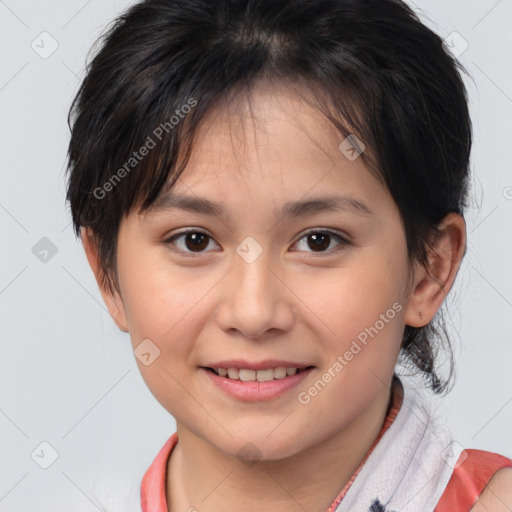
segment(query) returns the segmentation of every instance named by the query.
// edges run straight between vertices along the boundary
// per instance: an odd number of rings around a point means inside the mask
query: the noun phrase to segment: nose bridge
[[[273,277],[268,267],[271,265],[270,251],[267,247],[266,250],[254,237],[248,236],[236,247],[235,266],[235,275],[237,291],[242,295],[247,304],[251,304],[258,307],[260,314],[263,313],[263,309],[270,307],[270,303],[275,299],[272,292],[274,287],[270,282]]]
[[[259,337],[267,330],[272,328],[287,329],[292,318],[290,309],[282,290],[282,285],[273,273],[270,269],[274,265],[269,248],[265,249],[254,237],[248,236],[236,248],[236,253],[234,257],[234,267],[231,277],[233,285],[228,296],[226,296],[222,311],[221,320],[223,329],[235,328],[248,337]]]

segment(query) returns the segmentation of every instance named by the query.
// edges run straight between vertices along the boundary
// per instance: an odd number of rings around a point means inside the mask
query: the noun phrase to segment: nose
[[[268,331],[286,331],[290,329],[294,320],[293,295],[280,275],[280,267],[270,256],[270,251],[264,251],[254,259],[247,256],[242,252],[234,254],[234,267],[225,279],[221,301],[218,311],[217,320],[221,328],[225,331],[239,331],[245,338],[262,339]]]

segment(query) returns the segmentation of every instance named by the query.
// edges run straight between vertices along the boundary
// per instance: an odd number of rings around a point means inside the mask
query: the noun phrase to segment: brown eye
[[[207,239],[207,235],[200,233],[187,233],[185,236],[185,243],[186,247],[192,251],[196,250],[200,251],[206,248],[208,244]]]
[[[178,252],[191,253],[202,253],[207,247],[212,238],[206,233],[199,230],[188,230],[174,235],[163,242],[173,245],[177,247]]]
[[[311,231],[305,234],[296,244],[300,244],[303,240],[306,240],[306,247],[311,250],[305,252],[326,253],[334,252],[341,249],[345,246],[350,245],[350,242],[339,234],[329,231],[316,231]],[[328,250],[334,240],[338,242],[337,247],[331,250]]]
[[[330,235],[323,233],[319,233],[321,234],[317,234],[307,235],[310,242],[309,247],[316,251],[317,250],[324,250],[328,248],[330,244]]]

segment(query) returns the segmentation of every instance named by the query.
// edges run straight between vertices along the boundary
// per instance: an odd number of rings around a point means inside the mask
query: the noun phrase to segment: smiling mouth
[[[313,368],[313,366],[309,366],[304,368],[288,367],[279,367],[260,370],[256,370],[240,368],[217,368],[205,367],[205,369],[221,377],[224,377],[231,380],[236,380],[249,382],[253,381],[264,382],[275,380],[280,380],[285,378],[305,371]]]

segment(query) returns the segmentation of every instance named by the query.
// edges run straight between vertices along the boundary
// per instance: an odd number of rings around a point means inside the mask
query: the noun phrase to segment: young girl
[[[93,60],[72,107],[68,194],[76,233],[80,235],[104,299],[118,328],[129,333],[141,375],[154,395],[176,420],[177,427],[145,474],[140,488],[143,512],[319,511],[456,512],[512,509],[512,461],[503,455],[463,447],[452,438],[425,396],[394,371],[398,361],[416,368],[433,392],[440,393],[448,386],[437,373],[435,356],[445,330],[438,312],[456,277],[467,244],[463,212],[466,205],[471,134],[466,91],[456,62],[439,39],[401,0],[147,0],[133,6],[114,23]]]

